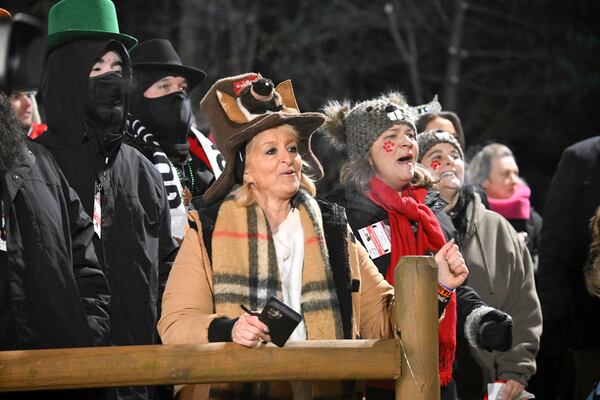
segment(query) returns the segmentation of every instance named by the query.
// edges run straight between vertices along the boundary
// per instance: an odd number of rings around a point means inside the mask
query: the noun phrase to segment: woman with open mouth
[[[392,93],[378,98],[353,104],[331,101],[323,110],[328,117],[323,129],[334,143],[345,149],[348,159],[341,171],[341,181],[344,186],[343,193],[332,196],[346,208],[349,224],[360,241],[367,249],[371,259],[388,282],[394,284],[394,271],[401,256],[435,255],[436,263],[447,260],[466,269],[463,257],[454,243],[445,241],[454,235],[451,220],[442,210],[447,204],[436,192],[429,190],[434,181],[432,175],[422,166],[417,163],[418,149],[413,109],[407,106],[401,95]],[[480,323],[489,311],[503,319],[491,322],[502,341],[511,339],[510,317],[500,311],[487,307],[472,289],[462,286],[455,291],[447,289],[441,280],[438,285],[438,297],[440,301],[440,310],[446,308],[439,327],[439,347],[440,353],[439,372],[442,400],[457,399],[452,374],[452,365],[455,353],[457,317],[462,331],[466,316],[478,309],[485,310],[476,318],[471,318],[471,324],[479,339],[486,336],[480,329]],[[367,389],[367,398],[394,399],[391,382],[369,382]],[[502,350],[504,343],[488,343],[494,350]],[[457,313],[457,299],[460,306]]]
[[[445,210],[451,218],[456,230],[456,240],[469,267],[470,272],[467,284],[477,291],[485,303],[511,315],[514,321],[514,345],[504,352],[492,352],[480,350],[471,339],[468,345],[458,342],[457,356],[460,370],[456,375],[458,393],[461,399],[482,399],[486,384],[500,380],[507,381],[503,399],[518,399],[536,369],[535,357],[539,348],[542,325],[540,306],[534,283],[533,266],[527,247],[519,239],[517,234],[508,221],[498,214],[485,208],[478,193],[470,186],[465,184],[465,166],[463,152],[457,139],[450,133],[440,130],[429,130],[418,135],[419,155],[417,160],[435,176],[434,187],[448,203]]]

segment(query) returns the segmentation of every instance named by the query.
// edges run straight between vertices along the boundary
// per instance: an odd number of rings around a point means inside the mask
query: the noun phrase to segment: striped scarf
[[[279,271],[271,229],[261,208],[256,205],[240,208],[230,196],[221,205],[212,237],[212,254],[215,312],[234,318],[242,314],[239,304],[244,304],[253,309],[261,310],[271,295],[281,299],[282,293]],[[323,232],[320,210],[315,200],[301,190],[293,200],[299,210],[304,236],[304,258],[302,280],[301,311],[305,323],[307,340],[344,339],[337,295]],[[292,399],[292,392],[290,382],[255,382],[257,383],[212,385],[210,399]],[[346,398],[347,385],[337,382],[313,382],[312,387],[313,399],[339,399]]]
[[[155,139],[154,135],[146,129],[142,122],[134,118],[130,115],[127,122],[128,126],[128,134],[131,135],[134,141],[141,142],[152,149],[152,157],[150,161],[154,164],[156,168],[161,174],[167,194],[170,209],[171,223],[171,233],[174,238],[182,239],[188,226],[187,223],[187,211],[183,201],[183,188],[176,170],[166,154],[162,150],[159,143]]]

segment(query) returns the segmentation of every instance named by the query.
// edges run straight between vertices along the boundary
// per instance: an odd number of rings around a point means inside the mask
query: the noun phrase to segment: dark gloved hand
[[[494,350],[499,351],[508,351],[512,346],[512,334],[513,322],[511,316],[499,310],[495,309],[485,314],[480,320],[478,336],[477,340],[480,348],[482,348],[490,352]]]

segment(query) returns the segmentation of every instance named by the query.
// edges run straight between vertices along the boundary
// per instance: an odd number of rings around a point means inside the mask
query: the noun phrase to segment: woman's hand
[[[518,398],[525,388],[522,384],[514,380],[507,380],[504,390],[501,397],[502,400],[514,400]]]
[[[260,340],[267,342],[271,340],[268,334],[268,327],[255,316],[244,313],[235,323],[232,330],[232,341],[249,348],[258,346]]]
[[[435,256],[435,260],[438,266],[438,281],[448,288],[455,289],[464,283],[469,273],[468,269],[457,245],[451,240],[444,245],[437,253]]]

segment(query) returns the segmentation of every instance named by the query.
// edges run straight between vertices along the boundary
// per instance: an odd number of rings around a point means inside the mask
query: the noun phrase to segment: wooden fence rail
[[[396,271],[396,321],[402,332],[400,339],[374,340],[347,340],[294,342],[280,348],[270,344],[256,349],[248,349],[232,343],[214,343],[199,345],[167,345],[9,351],[0,352],[0,392],[9,391],[172,384],[292,380],[347,380],[396,379],[396,399],[439,400],[437,365],[437,303],[435,293],[436,271],[432,257],[403,257]]]

